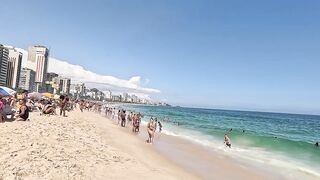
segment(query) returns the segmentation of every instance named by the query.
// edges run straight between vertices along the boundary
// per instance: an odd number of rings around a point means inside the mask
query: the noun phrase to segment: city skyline
[[[0,44],[1,48],[1,57],[0,68],[2,73],[1,78],[2,82],[1,85],[18,90],[28,90],[31,94],[32,92],[45,93],[50,93],[60,95],[70,95],[76,99],[88,99],[100,101],[131,103],[151,104],[158,105],[166,105],[168,104],[157,102],[152,102],[150,98],[141,98],[132,93],[122,92],[113,93],[110,89],[103,91],[93,87],[86,88],[85,83],[81,82],[80,84],[71,83],[71,78],[57,73],[53,70],[53,72],[48,72],[49,56],[49,50],[47,47],[40,45],[29,46],[27,51],[20,48],[16,48],[12,46]]]
[[[4,23],[8,24],[13,30],[0,29],[0,36],[2,43],[26,49],[33,44],[42,44],[49,48],[57,70],[79,78],[79,82],[86,80],[89,85],[107,89],[112,86],[119,91],[134,91],[158,100],[165,100],[171,104],[183,106],[229,109],[296,113],[319,114],[320,88],[318,81],[320,64],[318,59],[320,56],[317,47],[320,41],[319,31],[320,25],[316,20],[320,15],[318,10],[319,2],[284,1],[280,2],[272,0],[267,2],[251,2],[246,4],[236,1],[226,2],[212,1],[190,2],[168,1],[126,1],[126,3],[114,1],[95,1],[91,3],[81,2],[75,4],[67,1],[62,8],[59,2],[45,1],[48,8],[44,9],[35,1],[23,2],[11,1],[0,7],[9,20],[4,19]],[[17,12],[12,12],[10,7],[17,7]],[[89,13],[83,15],[84,10]],[[59,14],[55,10],[60,9]],[[35,18],[40,14],[41,18]]]

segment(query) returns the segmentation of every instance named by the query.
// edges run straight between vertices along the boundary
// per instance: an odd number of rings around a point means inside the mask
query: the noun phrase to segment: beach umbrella
[[[0,86],[0,94],[3,96],[10,96],[15,94],[17,92],[12,89],[8,88],[9,87]]]
[[[44,93],[42,93],[42,95],[48,98],[53,98],[53,94],[48,92]]]
[[[30,98],[41,99],[42,95],[43,94],[36,92],[32,92],[34,93],[29,93],[28,96]]]
[[[56,100],[58,100],[60,97],[60,95],[54,95],[53,99],[54,98]]]

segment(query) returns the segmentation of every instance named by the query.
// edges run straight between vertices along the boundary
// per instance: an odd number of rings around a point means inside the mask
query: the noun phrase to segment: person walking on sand
[[[131,124],[132,125],[133,112],[132,112],[128,114],[127,119],[129,126]]]
[[[118,114],[118,121],[117,125],[119,125],[121,120],[121,110],[119,110],[117,116]]]
[[[61,95],[60,98],[60,116],[66,117],[67,104],[69,100],[70,99],[66,96]]]
[[[227,135],[226,133],[224,137],[224,142],[227,147],[231,148],[231,143],[230,139]]]
[[[132,118],[132,132],[138,132],[136,131],[137,123],[137,114],[134,114]]]
[[[154,139],[155,127],[155,120],[154,122],[153,118],[151,118],[147,126],[147,129],[149,137],[147,141],[147,143],[152,144]]]
[[[126,112],[124,109],[120,114],[121,122],[121,126],[124,127],[126,126]]]

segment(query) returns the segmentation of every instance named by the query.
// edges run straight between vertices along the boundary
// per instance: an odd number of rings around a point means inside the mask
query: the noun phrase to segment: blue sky
[[[144,86],[161,90],[161,93],[151,95],[158,100],[166,99],[170,103],[177,105],[247,110],[287,112],[320,114],[320,10],[320,1],[314,0],[305,1],[299,0],[272,0],[264,1],[248,0],[244,1],[234,0],[219,1],[211,0],[152,0],[76,1],[18,1],[13,0],[4,2],[0,7],[1,16],[0,39],[2,43],[25,48],[33,44],[42,44],[50,47],[52,56],[66,60],[73,64],[78,64],[95,73],[115,76],[126,80],[134,76],[139,76],[149,80]]]

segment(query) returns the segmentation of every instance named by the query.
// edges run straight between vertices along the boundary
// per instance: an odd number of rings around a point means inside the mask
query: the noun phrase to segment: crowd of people
[[[44,97],[38,98],[29,96],[28,91],[22,91],[22,93],[18,95],[17,94],[10,96],[3,97],[0,93],[0,122],[2,123],[8,121],[25,121],[29,120],[29,112],[40,112],[40,115],[57,115],[56,109],[60,109],[60,116],[66,117],[66,111],[72,110],[76,101],[71,100],[68,96],[61,95],[59,99],[56,99]]]
[[[95,112],[99,114],[105,113],[103,114],[111,120],[115,120],[117,125],[121,126],[122,127],[130,127],[133,133],[138,133],[140,132],[141,120],[144,116],[139,112],[127,111],[121,108],[111,107],[113,106],[106,105],[100,102],[81,100],[79,101],[75,101],[75,108],[78,104],[78,106],[81,112],[87,111],[90,112]],[[155,118],[151,117],[150,121],[147,126],[147,130],[149,137],[147,141],[149,143],[153,143],[154,135],[158,128],[160,133],[162,130],[162,126],[161,122],[156,119],[158,118]],[[62,108],[64,105],[64,103],[62,103]]]
[[[141,120],[144,116],[139,112],[127,111],[121,108],[111,107],[100,102],[91,101],[83,100],[74,100],[67,96],[61,95],[59,99],[44,98],[36,99],[32,97],[28,96],[28,91],[24,91],[20,94],[20,98],[17,98],[17,95],[13,96],[4,97],[0,95],[0,123],[8,121],[27,121],[29,118],[29,112],[40,112],[40,115],[57,115],[57,109],[59,109],[59,115],[63,117],[67,117],[66,112],[70,111],[76,108],[79,108],[81,112],[85,111],[90,111],[95,112],[100,114],[104,113],[107,118],[117,121],[115,122],[122,127],[130,127],[133,133],[140,133]],[[162,129],[162,124],[156,117],[151,117],[147,125],[147,132],[148,136],[147,143],[153,144],[155,135],[157,131],[161,133]],[[227,147],[231,148],[231,143],[230,139],[226,133],[223,141]],[[171,122],[170,120],[165,118],[162,122]],[[318,141],[315,146],[319,147]],[[230,129],[230,133],[234,130]]]
[[[87,107],[88,106],[95,111],[101,114],[101,110],[102,108],[105,112],[106,117],[107,117],[112,120],[115,120],[117,125],[121,126],[122,127],[129,127],[132,131],[134,133],[138,133],[140,132],[141,120],[144,116],[139,112],[127,111],[121,108],[118,109],[114,107],[104,106],[98,105],[100,104],[93,103],[89,106],[87,102]],[[160,121],[157,120],[157,118],[151,117],[151,118],[147,126],[147,130],[148,136],[147,143],[148,143],[152,144],[154,140],[154,136],[157,130],[157,128],[161,134],[162,129],[162,125]],[[86,103],[82,104],[83,108]],[[88,111],[90,111],[89,107]]]
[[[59,110],[59,115],[63,117],[67,117],[66,112],[70,111],[76,108],[79,108],[81,112],[85,111],[90,111],[98,113],[104,113],[108,118],[116,121],[121,127],[125,127],[129,126],[133,133],[140,133],[141,120],[144,116],[139,112],[127,111],[120,108],[111,107],[100,102],[91,101],[83,100],[72,100],[69,96],[61,95],[59,99],[45,98],[34,98],[29,96],[28,91],[24,91],[20,94],[20,98],[16,95],[4,97],[0,94],[0,123],[8,121],[25,121],[29,120],[29,112],[40,112],[40,115],[50,116],[51,115],[58,115],[56,110]],[[147,125],[147,130],[148,136],[147,143],[153,144],[154,140],[155,134],[158,130],[161,134],[162,128],[162,124],[156,117],[151,117]],[[227,133],[224,137],[224,143],[227,147],[231,148],[231,141]],[[164,118],[163,121],[177,125],[179,125],[179,123],[174,122],[169,119]],[[319,147],[319,141],[314,144],[317,147]],[[231,127],[229,133],[232,133],[233,129]],[[245,129],[241,131],[245,134]]]
[[[21,99],[17,99],[16,96],[13,96],[3,97],[1,93],[0,96],[0,122],[3,123],[7,121],[15,121],[13,120],[20,121],[26,121],[29,117],[29,109],[27,106],[27,93],[25,92],[22,93],[22,97]]]
[[[120,109],[117,111],[115,107],[110,107],[106,106],[104,107],[105,113],[105,115],[109,118],[113,120],[117,120],[117,125],[121,125],[119,126],[124,127],[131,125],[132,127],[132,131],[135,132],[139,132],[140,130],[140,126],[142,115],[139,113],[135,113],[131,112],[127,114],[127,111],[122,109]]]

